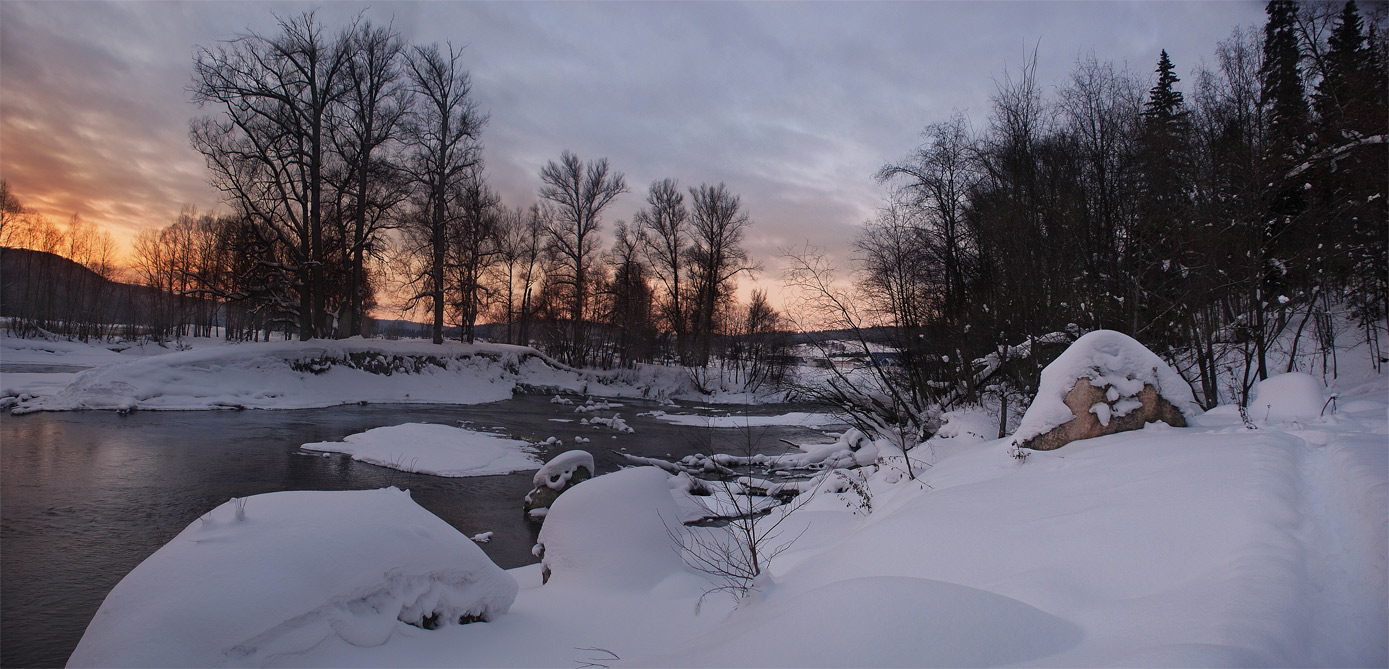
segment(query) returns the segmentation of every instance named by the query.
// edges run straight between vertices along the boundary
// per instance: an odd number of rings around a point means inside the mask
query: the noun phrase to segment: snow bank
[[[1108,399],[1119,410],[1115,415],[1123,415],[1125,408],[1132,409],[1140,405],[1134,399],[1145,385],[1150,385],[1185,416],[1191,417],[1201,413],[1189,386],[1179,373],[1158,356],[1129,336],[1115,331],[1099,330],[1084,335],[1078,339],[1041,372],[1038,391],[1012,438],[1012,443],[1019,444],[1069,422],[1075,416],[1063,401],[1079,379],[1086,378],[1097,388],[1110,387]],[[1105,408],[1096,412],[1102,423],[1107,424],[1110,416],[1107,404]]]
[[[37,338],[26,338],[14,337],[6,330],[0,334],[0,361],[6,364],[41,365],[67,365],[83,367],[92,367],[122,360],[120,352],[107,347],[72,341],[53,335]]]
[[[683,368],[646,365],[621,370],[578,370],[564,365],[528,347],[496,344],[431,343],[423,340],[367,340],[359,337],[349,339],[228,344],[154,354],[147,350],[137,358],[71,342],[39,342],[4,338],[5,362],[15,351],[38,351],[31,346],[44,346],[43,352],[19,357],[50,362],[72,360],[102,365],[77,374],[61,391],[17,402],[12,413],[90,409],[131,410],[275,409],[312,408],[355,403],[410,403],[473,404],[504,400],[521,391],[557,392],[665,400],[672,398],[713,400],[696,389]],[[746,402],[772,398],[742,396]],[[555,394],[556,404],[569,401]]]
[[[1274,424],[1289,420],[1306,420],[1320,417],[1326,400],[1323,394],[1324,387],[1319,379],[1307,373],[1293,372],[1275,376],[1257,383],[1254,387],[1248,409],[1251,418]]]
[[[526,442],[461,428],[434,424],[409,423],[376,428],[348,436],[341,442],[320,442],[304,444],[303,450],[344,453],[356,460],[402,471],[448,477],[461,477],[503,474],[534,469],[542,464],[533,451],[533,447]]]
[[[826,413],[794,412],[772,416],[741,416],[737,415],[709,416],[694,414],[669,414],[659,411],[653,411],[649,415],[662,421],[679,425],[720,428],[730,428],[776,426],[797,426],[816,427],[843,424],[843,420],[835,415]]]
[[[16,411],[133,408],[145,409],[282,408],[309,408],[361,402],[474,404],[508,399],[519,384],[583,385],[577,374],[529,348],[500,345],[432,344],[420,341],[385,341],[354,338],[336,341],[256,343],[177,352],[111,364],[82,372],[61,393],[22,404]]]
[[[406,625],[450,626],[462,620],[490,620],[507,612],[519,589],[514,578],[493,564],[471,540],[414,503],[406,492],[391,488],[371,491],[273,493],[227,502],[193,524],[129,573],[106,598],[72,656],[68,666],[201,666],[302,664],[324,640],[339,640],[357,648],[384,644]]]
[[[688,570],[674,548],[667,528],[679,532],[681,514],[672,492],[677,479],[654,467],[640,467],[617,471],[582,482],[559,496],[549,511],[537,541],[543,548],[543,564],[552,574],[551,583],[611,590],[650,589],[669,577],[684,573]]]

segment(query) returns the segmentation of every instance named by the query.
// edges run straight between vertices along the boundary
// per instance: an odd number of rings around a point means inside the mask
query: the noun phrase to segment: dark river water
[[[0,413],[0,660],[4,667],[63,666],[107,593],[128,572],[199,517],[230,498],[276,491],[369,489],[392,485],[411,490],[413,499],[468,536],[491,530],[494,538],[482,547],[498,565],[509,569],[536,561],[530,552],[538,531],[521,514],[522,499],[531,487],[531,473],[458,479],[411,474],[353,461],[346,456],[309,454],[298,448],[306,442],[333,441],[371,428],[410,422],[438,423],[493,431],[534,442],[556,435],[565,445],[542,448],[542,460],[574,447],[591,451],[600,474],[625,465],[618,449],[642,456],[678,458],[691,453],[740,451],[748,436],[744,430],[679,427],[637,414],[657,406],[624,400],[619,412],[637,432],[618,434],[577,424],[580,417],[614,413],[575,414],[573,407],[549,403],[549,397],[523,396],[502,402],[474,406],[379,405],[276,411],[137,412],[124,417],[111,412],[66,412],[12,416]],[[831,441],[822,431],[796,427],[754,428],[760,453],[785,452],[781,438],[800,443]],[[811,408],[778,404],[747,409],[756,416]],[[591,443],[575,446],[575,434],[592,438]],[[667,411],[692,411],[689,405]]]

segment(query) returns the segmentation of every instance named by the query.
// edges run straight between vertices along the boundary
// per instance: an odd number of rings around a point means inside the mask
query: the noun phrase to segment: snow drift
[[[227,502],[194,523],[127,575],[107,596],[70,659],[69,666],[201,666],[299,664],[301,656],[331,638],[362,648],[384,644],[403,626],[443,626],[476,620],[491,620],[507,612],[518,592],[515,579],[495,565],[471,540],[413,502],[406,491],[390,488],[370,491],[270,493]]]

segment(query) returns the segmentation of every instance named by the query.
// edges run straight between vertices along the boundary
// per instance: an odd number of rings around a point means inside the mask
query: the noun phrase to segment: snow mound
[[[425,627],[454,625],[460,621],[491,620],[507,612],[519,591],[515,579],[495,565],[470,539],[412,501],[408,493],[390,488],[370,491],[302,491],[270,493],[227,502],[197,521],[135,568],[107,596],[70,659],[69,666],[205,666],[291,664],[326,641],[340,640],[357,648],[383,645],[406,624]]]
[[[621,470],[582,482],[558,497],[548,513],[537,542],[543,547],[543,565],[553,574],[550,583],[619,590],[651,588],[673,575],[684,573],[687,569],[675,549],[667,528],[679,532],[681,514],[674,497],[675,478],[654,467],[639,467]]]
[[[504,474],[532,469],[542,465],[528,443],[477,431],[437,424],[409,423],[376,428],[348,436],[341,442],[317,442],[302,445],[303,450],[344,453],[356,460],[401,471],[448,477],[463,477]]]
[[[725,623],[693,641],[686,652],[670,657],[636,662],[644,666],[743,666],[753,657],[759,667],[921,667],[998,666],[1046,657],[1075,645],[1083,635],[1077,626],[1022,602],[979,589],[934,580],[900,577],[849,578],[793,596],[775,584],[754,617],[751,611],[736,611]],[[855,642],[870,639],[891,641],[867,643]],[[778,649],[774,654],[766,651],[769,646]]]
[[[1200,413],[1188,383],[1160,357],[1129,336],[1115,331],[1097,330],[1079,338],[1041,372],[1036,398],[1025,413],[1012,439],[1013,444],[1021,444],[1070,421],[1075,416],[1063,401],[1079,379],[1086,378],[1097,388],[1109,388],[1107,399],[1118,409],[1120,415],[1140,405],[1135,398],[1145,385],[1153,386],[1159,396],[1167,400],[1185,416],[1194,417]],[[1096,412],[1102,423],[1107,424],[1111,416],[1107,404],[1105,408]]]
[[[1319,418],[1326,400],[1323,395],[1323,384],[1315,377],[1307,373],[1293,372],[1275,376],[1259,382],[1254,386],[1252,398],[1249,404],[1249,413],[1252,417],[1276,424],[1288,420],[1301,420]]]
[[[592,455],[585,450],[570,450],[556,456],[544,464],[533,477],[533,487],[538,488],[543,486],[555,490],[563,490],[569,483],[579,468],[587,469],[590,476],[596,472]]]

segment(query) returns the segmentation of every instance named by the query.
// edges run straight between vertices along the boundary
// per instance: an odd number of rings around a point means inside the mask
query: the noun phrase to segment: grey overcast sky
[[[763,283],[777,279],[776,248],[810,242],[841,253],[884,196],[871,174],[882,164],[908,155],[924,126],[962,109],[977,128],[987,123],[995,80],[1037,48],[1039,80],[1049,92],[1062,83],[1078,56],[1088,53],[1128,68],[1147,86],[1160,49],[1166,48],[1184,79],[1235,27],[1262,23],[1264,3],[1236,1],[1033,2],[374,2],[20,2],[0,1],[0,174],[25,205],[62,220],[76,213],[111,230],[123,247],[138,229],[168,225],[185,203],[206,211],[225,209],[207,183],[202,159],[187,142],[188,119],[202,114],[187,95],[194,49],[251,31],[274,33],[275,17],[317,9],[321,22],[336,30],[360,12],[417,43],[449,41],[464,48],[476,98],[491,118],[483,133],[489,180],[511,207],[534,201],[539,167],[568,148],[586,160],[606,156],[632,189],[605,216],[606,228],[640,208],[650,181],[671,176],[686,186],[723,181],[741,197],[754,222],[746,241],[751,253],[767,265]]]

